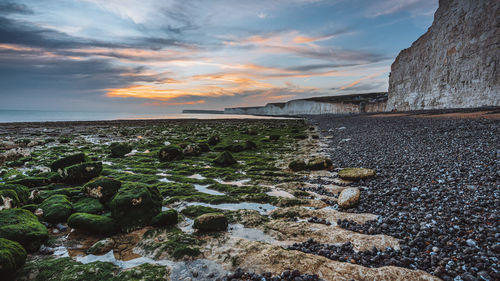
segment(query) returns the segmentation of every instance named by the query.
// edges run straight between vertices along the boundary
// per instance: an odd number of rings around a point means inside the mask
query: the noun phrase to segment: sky
[[[111,112],[179,112],[183,109],[222,109],[226,107],[255,106],[309,97],[387,91],[390,66],[400,50],[407,48],[430,27],[439,0],[158,0],[0,0],[0,109],[47,110]]]

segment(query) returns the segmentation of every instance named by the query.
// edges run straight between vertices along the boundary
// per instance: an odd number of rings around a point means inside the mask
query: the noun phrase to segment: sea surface
[[[0,123],[23,122],[65,121],[86,121],[109,120],[122,120],[145,119],[251,119],[274,119],[278,117],[246,115],[216,114],[202,114],[162,113],[128,113],[110,112],[106,113],[102,112],[83,112],[61,111],[22,110],[4,110],[0,109]]]

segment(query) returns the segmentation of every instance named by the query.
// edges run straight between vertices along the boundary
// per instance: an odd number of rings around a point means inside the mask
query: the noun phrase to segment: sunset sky
[[[23,109],[128,112],[179,112],[183,109],[221,109],[234,106],[251,106],[306,97],[370,92],[387,90],[390,66],[399,51],[410,46],[431,24],[439,0],[255,0],[251,1],[221,0],[22,0],[9,1],[0,0],[0,109]]]

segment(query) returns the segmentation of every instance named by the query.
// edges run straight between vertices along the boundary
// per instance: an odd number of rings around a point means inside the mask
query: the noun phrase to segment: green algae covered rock
[[[233,157],[231,153],[227,151],[225,151],[221,153],[213,160],[214,165],[221,166],[223,167],[230,166],[237,163],[237,162]]]
[[[69,216],[71,215],[73,208],[71,203],[66,195],[57,194],[51,196],[43,201],[40,205],[40,207],[43,211],[43,218],[47,221],[53,223],[62,222],[66,221]]]
[[[290,162],[288,166],[290,170],[297,172],[298,171],[302,171],[306,169],[307,167],[306,163],[302,160],[292,160],[294,161]]]
[[[312,170],[326,170],[330,169],[333,165],[331,159],[324,157],[319,157],[309,161],[307,164],[307,169]]]
[[[185,147],[182,152],[184,156],[197,156],[201,155],[202,151],[201,147],[199,145],[195,144],[190,144]]]
[[[66,168],[62,171],[61,175],[63,178],[64,182],[74,184],[83,183],[88,181],[96,177],[98,177],[102,170],[102,162],[87,162],[84,163],[73,165]]]
[[[17,207],[20,205],[20,201],[15,191],[10,189],[3,189],[5,190],[0,190],[0,207],[5,208],[10,208]]]
[[[69,217],[67,222],[70,227],[76,229],[86,231],[93,234],[104,235],[112,235],[118,232],[118,226],[115,221],[111,218],[106,216],[97,215],[85,213],[74,213]]]
[[[169,145],[169,146],[164,147],[159,151],[158,156],[160,161],[165,161],[182,160],[184,157],[183,153],[180,147],[178,146],[173,145]]]
[[[221,211],[222,210],[206,206],[196,205],[190,205],[192,206],[188,206],[180,211],[185,216],[194,218],[202,215],[208,213],[216,213]]]
[[[126,143],[118,143],[114,142],[116,143],[111,143],[110,148],[112,158],[113,157],[124,157],[124,156],[132,151],[132,146]]]
[[[153,226],[157,226],[160,227],[174,225],[178,223],[178,214],[176,210],[172,209],[169,210],[160,212],[160,213],[152,218],[151,223]]]
[[[112,213],[112,216],[120,226],[121,230],[127,232],[132,230],[149,224],[154,216],[160,213],[162,205],[162,198],[157,188],[143,184],[129,183],[118,190],[117,194],[114,196],[109,205]]]
[[[207,140],[207,144],[211,146],[217,145],[220,141],[220,137],[216,135],[213,135]]]
[[[86,158],[84,153],[77,153],[59,159],[53,162],[50,166],[51,170],[55,172],[58,172],[63,169],[70,166],[84,162],[85,162]]]
[[[277,135],[273,134],[275,135],[270,135],[269,138],[269,140],[274,141],[275,141],[279,140],[281,136],[279,135]]]
[[[5,185],[0,185],[0,191],[3,190],[12,190],[16,193],[18,198],[21,203],[27,203],[29,198],[29,190],[26,186],[18,184],[3,184]]]
[[[18,269],[20,269],[24,264],[27,257],[26,250],[17,242],[8,239],[0,238],[0,276],[5,277],[12,277]]]
[[[197,217],[194,222],[193,228],[197,229],[200,231],[219,231],[226,230],[228,225],[228,221],[224,214],[220,213],[208,213]]]
[[[104,207],[98,199],[89,197],[84,197],[79,200],[75,203],[73,204],[73,208],[75,212],[83,213],[96,214],[100,214],[104,211]]]
[[[121,186],[121,182],[115,179],[107,177],[99,177],[85,184],[82,191],[92,197],[99,199],[102,203],[106,202],[112,198],[116,193]]]
[[[38,177],[26,177],[12,181],[9,181],[9,184],[19,184],[30,188],[43,186],[46,185],[50,184],[51,180],[50,178],[44,177],[40,177],[36,176]]]
[[[374,170],[365,168],[347,168],[343,169],[338,173],[339,177],[343,179],[356,181],[359,180],[371,178],[375,176],[376,174]]]
[[[26,210],[15,208],[0,211],[0,238],[3,238],[15,241],[19,243],[29,252],[37,251],[42,244],[48,240],[48,231],[46,227],[38,221],[37,217],[32,213]]]

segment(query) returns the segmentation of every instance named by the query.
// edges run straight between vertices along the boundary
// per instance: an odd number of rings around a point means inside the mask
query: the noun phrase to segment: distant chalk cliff
[[[413,43],[411,47],[400,52],[392,66],[389,82],[389,93],[387,109],[408,110],[447,108],[459,108],[489,106],[500,106],[500,0],[440,0],[438,9],[435,14],[433,24],[426,33]]]

